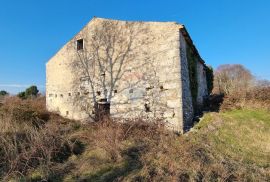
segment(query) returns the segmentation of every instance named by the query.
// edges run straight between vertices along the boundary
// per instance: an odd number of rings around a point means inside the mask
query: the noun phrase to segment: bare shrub
[[[125,121],[120,123],[118,119],[113,120],[113,119],[108,118],[101,121],[91,124],[90,125],[90,131],[88,130],[81,134],[81,137],[86,139],[87,143],[91,143],[91,146],[96,147],[103,149],[111,160],[115,162],[121,160],[123,156],[123,152],[124,152],[127,146],[125,142],[129,141],[133,141],[131,145],[137,144],[143,141],[156,139],[157,141],[160,136],[161,132],[165,132],[164,125],[162,125],[160,121],[155,122],[145,121],[141,119],[137,119]]]
[[[234,64],[236,65],[222,65],[218,67],[215,71],[214,93],[221,93],[225,95],[223,103],[220,110],[226,110],[239,109],[247,107],[256,108],[263,108],[270,109],[270,97],[269,93],[270,93],[269,81],[261,80],[255,80],[251,72],[242,65]]]
[[[253,77],[253,76],[249,70],[247,69],[242,65],[237,64],[234,64],[230,65],[222,65],[217,68],[214,73],[214,93],[222,93],[226,95],[238,94],[239,96],[244,95],[245,95],[252,85]]]
[[[30,99],[24,100],[22,100],[16,97],[8,97],[6,100],[5,104],[0,108],[0,117],[2,114],[2,118],[9,119],[10,122],[25,123],[27,123],[31,125],[34,124],[37,126],[40,124],[45,122],[49,120],[49,114],[46,110],[45,103],[45,97],[40,97],[34,100]]]
[[[249,99],[254,99],[262,101],[270,101],[270,86],[268,87],[262,87],[256,86],[258,87],[254,87],[249,93],[248,91],[246,98]]]
[[[221,106],[221,110],[231,110],[235,109],[252,108],[259,109],[261,108],[270,110],[270,87],[261,87],[258,86],[254,87],[247,92],[245,96],[233,95],[229,95],[225,96],[224,100]]]
[[[90,138],[94,144],[100,148],[101,148],[106,151],[112,161],[117,161],[121,158],[122,144],[124,132],[120,123],[115,122],[108,119],[106,119],[101,122],[95,124],[93,129],[97,131],[90,135]]]
[[[0,110],[0,123],[1,127],[0,134],[0,179],[6,181],[12,177],[25,176],[30,171],[37,168],[38,166],[42,166],[42,171],[47,178],[53,171],[55,163],[60,163],[66,160],[72,153],[72,143],[67,136],[65,130],[61,129],[57,123],[58,122],[48,122],[49,117],[46,116],[47,112],[45,109],[44,98],[39,98],[35,100],[25,100],[23,101],[14,97],[10,97]]]

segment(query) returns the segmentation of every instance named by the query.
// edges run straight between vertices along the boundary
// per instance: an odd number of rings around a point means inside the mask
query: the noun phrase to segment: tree
[[[0,96],[5,96],[10,94],[6,91],[4,90],[3,90],[0,91]]]
[[[18,97],[22,99],[24,99],[36,97],[38,96],[39,91],[37,87],[38,86],[32,85],[34,86],[31,86],[24,91],[17,94]]]
[[[270,81],[269,80],[261,79],[263,80],[257,79],[256,78],[255,85],[257,87],[263,88],[264,87],[265,88],[270,87]]]
[[[242,65],[238,64],[234,64],[230,65],[228,64],[226,65],[222,65],[217,68],[214,74],[215,76],[215,91],[220,93],[224,93],[225,95],[236,94],[246,94],[247,92],[250,88],[252,84],[252,82],[254,78],[250,71]]]
[[[77,47],[76,58],[72,64],[72,67],[75,68],[80,76],[80,81],[81,83],[80,88],[82,91],[89,90],[91,95],[91,103],[93,103],[95,116],[98,120],[100,115],[105,113],[108,114],[110,109],[110,105],[113,95],[116,91],[116,87],[119,81],[128,70],[128,62],[135,58],[135,55],[140,47],[135,47],[133,44],[136,36],[145,30],[135,31],[131,22],[122,23],[111,21],[105,21],[98,25],[92,30],[82,35],[84,43],[82,48],[81,46]],[[143,55],[143,50],[139,53]],[[74,86],[78,87],[77,82]],[[81,42],[77,42],[77,44]]]
[[[25,96],[28,98],[33,97],[37,97],[37,96],[39,92],[38,88],[36,88],[38,87],[34,85],[32,86],[31,86],[25,90]]]

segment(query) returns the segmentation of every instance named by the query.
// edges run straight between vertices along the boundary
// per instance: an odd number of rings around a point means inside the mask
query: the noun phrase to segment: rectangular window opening
[[[78,41],[77,39],[77,51],[82,50],[83,50],[84,46],[84,42],[83,39],[79,39]]]
[[[145,112],[151,112],[150,107],[148,104],[144,104],[145,110]]]

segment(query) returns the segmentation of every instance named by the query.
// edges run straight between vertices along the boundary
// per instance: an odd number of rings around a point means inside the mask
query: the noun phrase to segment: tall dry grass
[[[39,98],[32,100],[21,100],[15,97],[7,98],[7,103],[0,107],[0,125],[2,126],[0,130],[0,180],[4,181],[22,178],[31,181],[31,174],[38,169],[42,174],[39,180],[45,180],[56,181],[56,176],[62,180],[67,176],[71,177],[68,181],[189,181],[244,181],[248,179],[256,179],[263,180],[267,179],[266,175],[258,168],[235,161],[226,156],[217,154],[208,138],[208,131],[200,131],[200,133],[192,133],[180,136],[173,132],[166,129],[161,121],[146,121],[140,118],[123,123],[109,118],[100,122],[84,124],[82,128],[80,123],[64,119],[52,113],[48,113],[45,108],[45,102],[44,98]]]
[[[126,123],[121,123],[111,120],[95,123],[90,126],[91,132],[87,129],[80,134],[90,145],[93,151],[98,150],[104,151],[109,161],[108,165],[126,163],[124,169],[119,170],[105,179],[106,173],[100,173],[105,169],[95,166],[100,169],[96,173],[100,176],[91,177],[91,175],[82,179],[92,181],[104,179],[111,181],[240,181],[250,179],[259,179],[263,180],[267,177],[256,167],[246,166],[239,161],[235,161],[226,156],[220,155],[214,152],[210,142],[207,137],[207,131],[201,135],[193,134],[180,136],[168,130],[159,122],[149,122],[137,119]],[[256,175],[253,176],[252,170],[256,170]]]
[[[13,177],[17,178],[26,176],[28,172],[37,168],[40,167],[45,176],[49,177],[53,172],[55,163],[61,163],[71,155],[72,151],[72,143],[68,138],[67,133],[58,126],[61,124],[56,121],[51,121],[51,117],[57,118],[45,110],[45,98],[41,97],[34,100],[22,100],[16,97],[11,97],[6,100],[4,105],[0,107],[0,179],[5,181]]]

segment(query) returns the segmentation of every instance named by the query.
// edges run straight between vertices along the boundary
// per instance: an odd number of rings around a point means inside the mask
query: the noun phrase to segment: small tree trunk
[[[98,121],[102,120],[109,117],[110,115],[110,103],[106,101],[108,100],[106,99],[100,99],[99,102],[96,103],[94,107],[95,107],[95,120]]]

